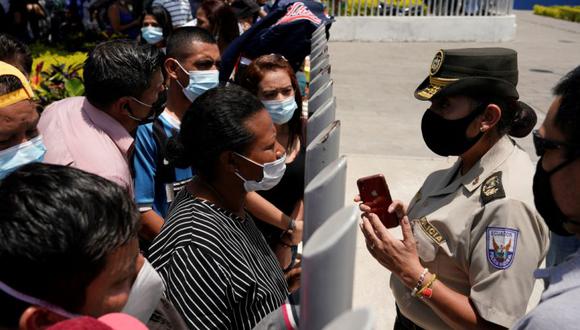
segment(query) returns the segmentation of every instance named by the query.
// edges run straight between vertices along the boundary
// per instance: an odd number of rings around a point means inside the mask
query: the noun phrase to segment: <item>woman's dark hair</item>
[[[71,167],[34,163],[20,167],[0,182],[0,265],[0,281],[20,292],[41,299],[73,313],[79,313],[85,303],[87,286],[104,270],[110,254],[136,237],[139,224],[139,213],[132,199],[124,189],[109,180]],[[27,304],[19,301],[0,291],[0,327],[18,328],[18,321]]]
[[[560,104],[555,117],[555,124],[562,132],[565,137],[567,143],[577,146],[580,146],[580,65],[563,77],[555,87],[553,91],[555,95],[560,97]]]
[[[209,31],[217,41],[221,54],[225,50],[230,43],[239,36],[239,30],[237,17],[231,7],[223,0],[206,0],[201,3],[198,10],[203,10],[209,22]]]
[[[254,60],[246,69],[240,82],[241,86],[247,89],[255,95],[258,95],[259,83],[263,80],[266,73],[278,70],[285,71],[289,76],[295,95],[296,102],[298,106],[288,124],[290,133],[288,144],[288,146],[284,146],[287,150],[291,147],[295,138],[298,137],[303,141],[302,132],[302,123],[301,119],[302,109],[302,98],[298,82],[293,69],[287,60],[282,55],[275,54],[261,56]]]
[[[249,145],[253,142],[255,137],[246,127],[245,123],[265,107],[253,94],[238,86],[232,85],[225,87],[219,87],[209,90],[197,98],[186,112],[183,118],[179,135],[175,138],[170,140],[167,147],[168,159],[178,167],[191,167],[208,180],[213,180],[216,176],[216,164],[221,154],[225,151],[232,151],[245,154]]]
[[[497,125],[497,130],[500,136],[507,134],[513,137],[520,138],[527,136],[531,132],[537,121],[537,117],[533,109],[514,98],[509,98],[497,96],[471,96],[475,101],[476,107],[484,107],[490,104],[496,104],[501,110],[501,117]]]
[[[143,22],[146,15],[153,16],[163,31],[163,37],[166,42],[172,33],[173,27],[171,17],[170,15],[164,7],[157,5],[150,5],[145,8],[141,20],[141,27],[143,24]]]

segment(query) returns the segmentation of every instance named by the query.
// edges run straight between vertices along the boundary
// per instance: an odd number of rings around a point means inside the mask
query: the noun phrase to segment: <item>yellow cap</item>
[[[19,79],[23,87],[17,90],[4,95],[0,95],[0,108],[2,108],[16,103],[23,100],[30,99],[34,98],[34,93],[30,84],[22,72],[13,66],[5,62],[0,61],[0,76],[5,75],[13,75]]]

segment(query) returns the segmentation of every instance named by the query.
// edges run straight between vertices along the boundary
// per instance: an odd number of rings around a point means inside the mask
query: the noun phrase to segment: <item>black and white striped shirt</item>
[[[173,28],[179,27],[192,20],[195,13],[191,13],[191,5],[189,0],[154,0],[152,5],[163,6],[167,10],[171,17]]]
[[[207,201],[192,197],[185,188],[178,195],[171,208],[165,226],[150,248],[150,261],[162,277],[166,287],[166,295],[182,315],[190,329],[251,329],[264,317],[282,305],[288,296],[287,285],[280,267],[276,258],[249,215],[244,219]]]

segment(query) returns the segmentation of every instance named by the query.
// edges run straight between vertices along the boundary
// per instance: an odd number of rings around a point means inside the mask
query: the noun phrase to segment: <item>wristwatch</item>
[[[296,220],[293,218],[289,218],[290,220],[288,224],[288,226],[287,230],[295,230],[296,226]]]

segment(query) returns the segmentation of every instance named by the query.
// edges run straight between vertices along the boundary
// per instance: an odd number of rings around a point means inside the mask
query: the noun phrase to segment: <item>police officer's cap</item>
[[[491,95],[518,99],[519,95],[516,89],[518,80],[517,53],[513,49],[499,48],[466,48],[464,49],[455,49],[439,50],[436,54],[430,67],[429,76],[419,86],[415,91],[415,97],[420,100],[429,100],[436,97],[455,95]]]

